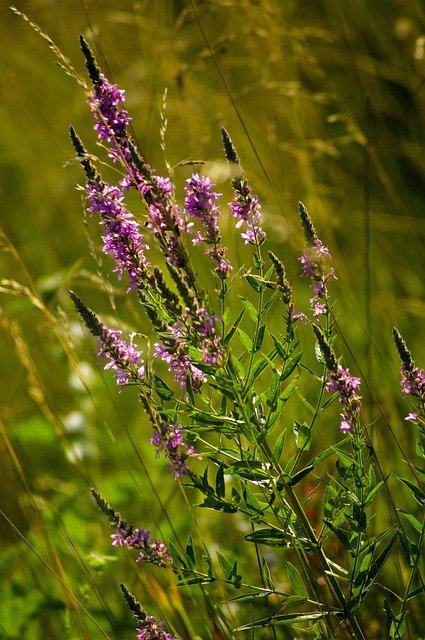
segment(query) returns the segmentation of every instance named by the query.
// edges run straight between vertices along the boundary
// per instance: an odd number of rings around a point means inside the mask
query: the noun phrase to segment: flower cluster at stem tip
[[[212,184],[209,178],[195,173],[186,181],[185,192],[185,206],[184,210],[187,216],[199,219],[204,229],[204,235],[197,231],[192,241],[194,245],[204,243],[211,247],[206,250],[207,255],[211,257],[216,263],[214,271],[218,277],[223,279],[227,277],[232,268],[230,261],[225,258],[226,248],[221,245],[221,236],[218,224],[219,209],[215,203],[221,195],[212,190]]]
[[[332,278],[336,278],[333,267],[326,271],[325,266],[325,261],[331,257],[330,252],[320,239],[314,238],[309,247],[308,245],[299,259],[302,269],[304,275],[313,281],[311,285],[314,295],[310,300],[310,304],[313,310],[314,319],[317,321],[321,315],[328,313],[328,302],[327,281]]]
[[[127,212],[123,203],[124,195],[118,187],[109,185],[105,183],[92,183],[88,182],[86,188],[88,207],[88,213],[98,213],[101,219],[100,224],[105,228],[106,232],[102,237],[103,243],[103,252],[113,256],[116,265],[113,271],[117,273],[120,280],[125,272],[129,277],[129,286],[127,291],[135,289],[142,280],[150,264],[145,255],[144,251],[150,248],[145,243],[139,225],[132,214]]]
[[[97,353],[99,359],[107,359],[108,361],[104,367],[105,371],[111,369],[114,373],[117,383],[122,387],[131,381],[136,382],[140,382],[144,377],[145,370],[141,352],[136,347],[132,340],[129,343],[121,338],[122,332],[119,330],[114,330],[102,325],[102,334],[98,339],[99,349]]]
[[[341,419],[340,428],[343,433],[352,432],[354,428],[355,421],[361,411],[361,406],[360,402],[361,396],[358,395],[357,390],[359,389],[361,382],[360,378],[351,375],[348,368],[344,369],[339,363],[336,368],[329,372],[326,386],[326,390],[331,393],[337,392],[339,395],[339,401],[343,408],[341,415]]]
[[[164,621],[159,621],[153,616],[146,616],[141,626],[137,628],[137,640],[177,640],[177,638],[167,632],[162,628],[164,624]]]
[[[404,397],[410,396],[419,400],[423,412],[425,406],[425,373],[423,369],[413,366],[409,368],[404,364],[401,365],[401,385]],[[417,422],[420,418],[419,412],[410,412],[404,419],[408,421]]]
[[[236,228],[241,227],[245,222],[246,230],[240,234],[246,244],[260,245],[265,241],[266,235],[261,226],[262,218],[261,208],[257,196],[251,193],[252,189],[244,179],[241,183],[235,181],[236,187],[232,201],[229,206],[233,216],[237,219]]]
[[[170,461],[166,468],[172,471],[175,480],[183,476],[187,473],[187,459],[194,456],[201,460],[201,456],[196,453],[194,447],[187,445],[183,438],[185,430],[180,428],[177,422],[172,426],[169,425],[163,420],[160,428],[154,427],[154,434],[149,443],[153,445],[157,448],[156,455],[157,458],[163,450],[166,458]]]
[[[136,528],[128,527],[118,524],[114,532],[111,536],[112,540],[112,545],[116,547],[126,547],[141,550],[137,559],[138,563],[144,561],[163,567],[170,563],[172,559],[165,544],[159,540],[153,541],[150,536],[151,531],[140,528]]]

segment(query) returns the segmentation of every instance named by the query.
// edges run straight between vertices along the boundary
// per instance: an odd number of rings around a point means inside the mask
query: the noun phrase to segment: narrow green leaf
[[[245,309],[248,313],[251,319],[255,322],[257,322],[258,318],[258,314],[256,309],[252,303],[244,297],[243,296],[239,296],[240,299]]]
[[[288,537],[286,533],[278,529],[272,528],[262,528],[248,534],[244,536],[244,540],[258,544],[262,544],[273,547],[285,547],[289,544],[287,543]]]
[[[382,552],[379,555],[375,561],[369,567],[363,583],[361,591],[357,597],[353,599],[352,604],[353,606],[357,606],[365,596],[367,591],[384,565],[390,554],[393,548],[398,532],[394,531],[389,541]]]
[[[287,401],[288,401],[292,394],[294,390],[296,385],[297,379],[295,378],[288,384],[287,385],[284,390],[280,396],[280,400],[284,402],[285,405]]]
[[[275,348],[280,357],[285,361],[287,360],[288,354],[287,349],[287,345],[278,339],[275,335],[271,334],[270,334],[275,346]]]
[[[337,398],[339,397],[339,393],[337,392],[335,392],[322,404],[320,408],[319,413],[321,413],[327,409],[330,405],[334,403]]]
[[[225,501],[226,500],[218,499],[212,495],[208,495],[205,499],[203,503],[198,505],[199,507],[213,510],[225,513],[235,513],[238,509],[236,505]]]
[[[247,509],[253,514],[262,514],[264,511],[264,509],[260,502],[257,499],[252,491],[246,485],[242,487],[243,496]]]
[[[297,448],[303,450],[307,450],[310,448],[311,438],[311,430],[309,426],[305,423],[302,424],[296,421],[293,426],[293,431]]]
[[[240,323],[244,315],[246,309],[242,309],[233,325],[232,326],[229,331],[224,338],[224,344],[227,346],[230,342]]]
[[[365,501],[365,507],[369,505],[384,486],[384,481],[382,480],[376,484],[373,488],[367,495]]]
[[[314,465],[310,464],[296,473],[294,476],[292,476],[288,483],[290,486],[294,486],[299,482],[314,469]]]
[[[311,415],[315,415],[316,411],[316,410],[307,400],[301,393],[298,388],[297,390],[297,394],[300,399],[306,408],[307,408]]]
[[[416,442],[415,448],[416,452],[416,453],[420,458],[425,459],[425,444],[422,438],[420,437],[419,437]]]
[[[414,589],[407,594],[407,599],[409,600],[419,595],[424,592],[425,592],[425,586],[422,586],[421,584],[421,586]]]
[[[268,589],[270,589],[271,592],[275,591],[275,585],[273,580],[272,577],[269,565],[265,559],[263,557],[262,564],[262,568],[265,584]]]
[[[235,560],[231,571],[229,575],[228,574],[228,578],[236,589],[239,589],[241,585],[243,580],[242,576],[238,573],[238,568],[237,561]]]
[[[240,340],[242,344],[249,353],[251,353],[253,348],[253,343],[251,339],[242,329],[238,328],[237,332]]]
[[[417,518],[405,510],[399,509],[399,513],[403,515],[403,516],[414,528],[421,535],[424,527],[417,519]]]
[[[269,626],[271,622],[275,625],[281,624],[303,622],[313,620],[323,619],[329,616],[335,617],[336,611],[329,612],[323,611],[325,612],[317,612],[295,613],[281,614],[255,621],[237,628],[234,631],[249,631],[254,627],[263,627],[265,628]]]
[[[256,277],[248,274],[244,276],[246,281],[250,286],[253,290],[259,293],[263,290],[264,290],[265,286],[261,281],[261,278]]]
[[[395,621],[395,616],[386,598],[384,598],[384,612],[385,622],[386,638],[389,640],[394,637],[391,634],[391,630],[394,625]]]
[[[221,317],[224,325],[227,326],[230,321],[231,312],[229,307],[226,307]]]
[[[253,368],[248,386],[252,386],[253,381],[269,366],[273,371],[277,371],[276,370],[273,364],[273,360],[277,354],[274,349],[262,357]]]
[[[217,580],[215,579],[217,578],[206,576],[201,576],[203,577],[183,578],[177,581],[177,586],[181,587],[184,586],[188,586],[198,584],[209,584]]]
[[[231,575],[233,569],[232,565],[226,558],[223,554],[218,551],[217,552],[217,557],[221,568],[226,579]]]
[[[178,569],[187,569],[187,565],[185,561],[183,559],[180,553],[173,543],[172,541],[169,541],[167,545],[168,550],[170,553],[173,559],[173,566]]]
[[[216,493],[219,498],[224,498],[225,496],[225,491],[224,470],[224,466],[220,465],[217,471],[216,478]]]
[[[245,461],[238,461],[227,468],[227,473],[231,475],[235,475],[243,477],[248,480],[258,482],[270,480],[269,463],[267,463],[255,460],[247,460]]]
[[[300,574],[294,565],[287,561],[286,565],[288,576],[293,590],[295,595],[307,598],[310,597],[304,583]]]
[[[299,363],[302,357],[303,353],[304,352],[299,352],[295,354],[286,362],[286,363],[282,372],[281,377],[281,381],[283,381],[290,376]]]
[[[189,534],[186,546],[186,554],[190,564],[195,567],[195,557],[194,553],[193,540],[191,534]]]
[[[261,349],[263,342],[265,333],[266,325],[267,324],[264,324],[259,327],[255,342],[253,345],[253,353],[257,352]]]
[[[414,467],[418,474],[421,480],[425,483],[425,469],[423,469],[417,466],[414,466]]]
[[[274,454],[276,462],[279,462],[280,459],[285,445],[286,437],[286,429],[279,434],[279,435],[274,446]]]
[[[334,526],[331,521],[327,520],[328,519],[323,518],[323,521],[331,531],[335,534],[337,538],[341,541],[345,548],[350,548],[350,545],[347,534],[344,530],[339,527]]]
[[[407,487],[411,489],[412,493],[412,494],[415,499],[421,506],[425,506],[425,494],[420,488],[410,481],[406,479],[399,477],[398,478],[399,480],[404,483]]]
[[[172,398],[174,394],[171,388],[167,385],[163,379],[158,376],[159,375],[154,374],[154,381],[155,389],[159,397],[164,400],[168,400]]]
[[[278,397],[278,392],[280,385],[280,377],[278,373],[279,372],[275,372],[270,382],[269,387],[267,393],[267,405],[273,408],[272,405],[276,400],[277,395]]]
[[[213,415],[209,413],[200,411],[196,411],[192,413],[192,417],[194,421],[218,426],[222,424],[225,420],[227,416],[219,416]]]
[[[273,293],[264,304],[262,314],[263,318],[271,306],[272,307],[278,296],[278,292],[273,292]],[[266,281],[265,286],[269,286],[267,282]]]

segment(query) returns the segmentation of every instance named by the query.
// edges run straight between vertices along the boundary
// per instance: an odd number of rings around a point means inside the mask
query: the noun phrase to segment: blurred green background
[[[399,392],[399,365],[390,335],[395,323],[408,340],[418,364],[425,364],[425,344],[421,338],[425,312],[424,294],[425,180],[424,146],[425,110],[425,8],[413,0],[342,1],[338,0],[216,0],[190,1],[16,0],[16,7],[47,32],[80,74],[86,75],[77,40],[81,32],[93,43],[102,70],[125,91],[136,137],[148,162],[164,173],[166,169],[160,138],[162,99],[166,88],[166,157],[171,166],[188,159],[207,160],[206,170],[227,197],[231,193],[224,182],[219,127],[225,125],[234,140],[247,175],[262,204],[265,227],[273,249],[286,264],[299,310],[308,308],[307,284],[299,279],[298,257],[304,244],[295,209],[299,199],[307,205],[319,234],[331,251],[338,279],[333,286],[341,338],[338,346],[355,374],[364,377],[364,405],[385,471],[394,472],[396,437],[408,455],[414,447],[410,426],[402,420],[408,409]],[[164,514],[183,513],[184,495],[153,458],[148,442],[150,428],[132,391],[121,394],[96,362],[91,338],[82,332],[66,293],[72,287],[98,312],[120,317],[130,330],[147,331],[138,325],[137,311],[110,275],[116,309],[99,281],[109,273],[109,263],[101,263],[99,234],[92,223],[85,224],[81,196],[75,185],[84,180],[69,143],[68,127],[72,122],[92,153],[98,153],[83,90],[60,69],[46,42],[2,1],[0,8],[0,175],[2,199],[1,229],[0,358],[0,501],[2,510],[0,572],[8,578],[0,585],[0,638],[124,638],[135,634],[116,584],[125,579],[152,612],[182,624],[182,610],[191,611],[190,596],[183,602],[177,592],[169,599],[154,572],[140,572],[131,557],[111,551],[107,524],[90,499],[88,487],[95,485],[131,522],[154,529],[154,535],[186,537],[191,524],[185,516],[168,521]],[[235,263],[247,260],[232,224],[223,224]],[[191,618],[202,638],[214,638],[207,616],[199,612]],[[181,187],[188,171],[176,167],[175,178]],[[205,514],[199,514],[197,524],[201,529]]]

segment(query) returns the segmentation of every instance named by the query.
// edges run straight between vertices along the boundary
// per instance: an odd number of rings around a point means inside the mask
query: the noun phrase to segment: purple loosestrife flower
[[[172,561],[167,548],[160,540],[153,541],[150,536],[151,531],[140,528],[134,528],[127,525],[123,526],[118,524],[114,532],[111,536],[112,540],[112,545],[116,547],[120,546],[140,550],[137,562],[144,561],[156,565],[160,567],[164,567]]]
[[[187,445],[183,439],[184,429],[180,428],[177,422],[171,426],[164,421],[162,421],[160,429],[154,426],[154,434],[149,443],[152,444],[157,448],[156,457],[159,457],[160,453],[164,452],[165,457],[171,462],[166,468],[172,471],[174,480],[187,474],[187,459],[191,456],[195,456],[201,459],[193,447]]]
[[[261,227],[262,217],[261,208],[257,196],[251,194],[251,189],[246,180],[234,180],[233,182],[235,189],[233,199],[229,206],[233,216],[237,219],[236,228],[241,227],[245,222],[246,230],[240,234],[246,244],[261,245],[267,236]]]
[[[401,385],[404,397],[408,396],[415,397],[425,404],[425,374],[424,370],[414,366],[410,370],[404,363],[401,367]]]
[[[167,262],[174,267],[183,267],[185,271],[184,276],[191,284],[195,278],[189,267],[186,252],[180,240],[180,231],[187,228],[174,197],[172,182],[167,178],[158,177],[155,173],[138,153],[136,145],[127,128],[131,121],[126,110],[121,107],[125,99],[125,92],[109,82],[99,69],[89,46],[84,39],[80,38],[81,47],[85,56],[89,74],[94,86],[89,102],[90,107],[96,120],[95,129],[101,142],[107,142],[110,148],[109,155],[113,160],[121,163],[125,169],[125,175],[121,182],[121,187],[126,190],[132,186],[136,188],[145,200],[148,210],[148,226],[155,234]],[[135,276],[131,275],[132,287]]]
[[[193,242],[195,244],[204,243],[213,247],[206,250],[206,254],[210,256],[215,262],[216,266],[214,270],[218,277],[224,279],[232,269],[230,262],[225,257],[226,249],[221,243],[221,236],[218,224],[219,209],[215,203],[221,195],[212,190],[212,184],[209,178],[195,173],[186,181],[185,192],[185,203],[184,212],[190,218],[198,218],[203,226],[205,235],[197,231]]]
[[[404,396],[416,398],[419,400],[422,417],[419,412],[410,412],[404,419],[418,424],[424,424],[423,416],[425,412],[425,374],[424,370],[416,367],[413,362],[413,366],[409,367],[403,363],[401,367],[401,385]]]
[[[193,365],[189,357],[186,353],[187,349],[183,342],[179,340],[174,340],[172,345],[171,341],[167,348],[159,343],[155,343],[154,348],[155,348],[154,355],[165,362],[169,365],[169,369],[173,374],[176,381],[182,389],[186,388],[187,375],[190,376],[192,384],[196,387],[201,383],[205,381],[205,377],[202,371]]]
[[[141,382],[144,377],[144,366],[140,351],[138,351],[133,341],[127,342],[121,338],[122,332],[119,330],[108,329],[105,325],[101,325],[101,334],[98,338],[99,349],[97,354],[100,359],[105,359],[108,361],[104,368],[105,370],[112,369],[118,385],[123,386],[131,382]]]
[[[349,369],[345,369],[338,363],[335,369],[329,372],[326,386],[326,390],[331,393],[336,392],[339,394],[339,401],[343,408],[341,415],[342,420],[340,426],[342,432],[345,433],[353,431],[356,419],[361,410],[360,396],[357,393],[361,383],[360,378],[351,375]]]
[[[405,419],[414,422],[424,424],[425,406],[425,374],[424,370],[417,367],[414,361],[405,341],[397,329],[393,327],[392,332],[394,341],[402,363],[401,370],[401,385],[404,397],[416,398],[419,402],[419,412],[409,413]]]
[[[202,354],[202,362],[205,364],[217,365],[222,360],[224,352],[220,338],[216,336],[216,331],[215,326],[219,318],[210,314],[205,307],[201,306],[195,300],[193,309],[186,308],[186,312],[182,319],[192,322],[192,331],[195,343],[200,341],[200,346]]]
[[[136,288],[143,280],[150,265],[145,255],[144,251],[149,248],[144,242],[139,226],[131,213],[127,212],[123,202],[124,196],[118,187],[112,186],[102,182],[92,182],[88,181],[86,187],[89,213],[99,213],[101,220],[100,224],[105,228],[106,232],[102,237],[104,244],[103,249],[104,253],[113,255],[116,265],[114,271],[118,273],[119,280],[125,271],[129,277],[129,290]]]
[[[198,389],[201,383],[207,381],[204,372],[192,362],[188,354],[188,345],[192,344],[201,350],[201,359],[203,364],[216,365],[222,361],[224,352],[221,340],[216,334],[215,326],[219,318],[210,314],[205,307],[201,306],[196,298],[193,298],[193,308],[186,307],[181,320],[167,327],[168,336],[164,338],[164,344],[156,343],[154,355],[168,364],[169,368],[181,388],[185,390],[188,374],[194,389]]]
[[[307,319],[304,313],[295,311],[295,310],[292,298],[292,289],[287,279],[284,266],[280,259],[270,250],[268,253],[275,270],[277,278],[276,284],[281,296],[282,301],[288,306],[288,314],[287,316],[288,328],[298,320],[299,320],[306,325]]]
[[[198,218],[201,222],[206,232],[206,236],[202,241],[212,244],[216,243],[220,236],[219,228],[217,222],[219,213],[219,209],[214,202],[220,198],[221,194],[217,193],[212,190],[212,184],[209,178],[195,173],[186,181],[185,192],[185,211],[188,216]]]
[[[96,121],[94,128],[97,132],[100,142],[105,142],[112,143],[112,149],[109,155],[115,160],[120,159],[123,155],[126,160],[130,159],[126,141],[126,129],[131,121],[127,111],[119,106],[125,101],[125,92],[109,82],[107,78],[100,72],[99,80],[94,86],[93,91],[88,101],[88,103]]]
[[[311,245],[305,249],[302,255],[299,259],[302,267],[303,275],[307,276],[313,281],[311,285],[314,295],[310,300],[310,304],[313,310],[314,319],[317,321],[320,316],[328,312],[328,302],[327,281],[331,278],[336,278],[333,268],[326,270],[325,265],[325,261],[331,257],[327,248],[320,239],[314,238]]]
[[[164,621],[159,621],[153,616],[146,616],[144,620],[140,621],[141,626],[137,628],[138,635],[137,636],[137,640],[177,640],[176,637],[163,630]]]

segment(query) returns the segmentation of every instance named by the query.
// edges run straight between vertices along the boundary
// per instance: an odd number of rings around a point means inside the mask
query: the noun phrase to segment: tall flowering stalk
[[[143,528],[137,528],[123,520],[118,512],[102,497],[98,491],[92,489],[92,495],[100,510],[108,517],[110,524],[114,529],[114,533],[111,535],[113,547],[125,547],[131,549],[135,549],[139,551],[137,562],[146,562],[163,568],[172,565],[172,558],[165,544],[160,540],[152,540],[150,531]]]
[[[232,180],[232,185],[234,189],[233,200],[228,204],[233,217],[237,219],[236,228],[244,227],[241,235],[245,243],[259,246],[265,242],[266,234],[262,227],[262,216],[261,207],[257,196],[252,193],[252,189],[244,176],[238,155],[231,139],[226,129],[222,128],[221,133],[226,157],[231,166],[231,171],[237,174]]]
[[[71,138],[86,174],[87,182],[86,188],[89,212],[100,214],[101,225],[108,231],[103,237],[105,252],[114,256],[119,279],[126,271],[129,278],[129,291],[136,289],[155,328],[161,328],[163,342],[155,345],[156,356],[166,362],[181,387],[185,387],[188,375],[196,389],[205,377],[188,355],[189,344],[185,336],[189,332],[189,340],[198,344],[202,354],[202,362],[215,365],[222,357],[223,349],[215,332],[215,318],[205,307],[202,294],[199,290],[182,241],[182,232],[187,231],[187,225],[174,198],[174,187],[170,179],[158,177],[139,155],[133,139],[128,132],[129,118],[126,110],[121,107],[125,97],[124,92],[111,84],[99,70],[89,47],[82,37],[81,45],[86,58],[87,66],[94,88],[89,98],[89,104],[96,121],[95,128],[100,141],[108,143],[112,159],[123,164],[126,173],[120,187],[109,185],[100,179],[75,131],[71,127]],[[148,210],[148,219],[146,223],[163,252],[171,276],[175,282],[186,311],[180,316],[181,306],[175,295],[165,284],[165,280],[157,268],[153,270],[144,252],[149,248],[140,231],[140,227],[134,218],[125,208],[124,202],[125,192],[131,187],[136,187],[143,198]],[[217,273],[224,278],[230,269],[230,263],[224,259],[224,249],[216,244],[211,251],[217,260]]]
[[[215,202],[222,195],[213,191],[211,182],[209,178],[195,174],[186,181],[185,194],[185,212],[188,217],[196,218],[200,220],[204,229],[204,236],[198,230],[192,243],[197,244],[204,243],[209,247],[206,252],[216,264],[214,271],[217,276],[222,279],[226,278],[232,269],[231,263],[225,258],[226,248],[221,245],[221,235],[218,224],[219,209]]]
[[[177,638],[164,630],[164,621],[159,621],[153,616],[148,616],[139,603],[123,583],[120,583],[120,587],[128,607],[132,613],[138,624],[137,631],[137,640],[177,640]]]
[[[355,428],[358,417],[361,411],[361,396],[356,392],[360,389],[361,381],[359,377],[352,376],[348,368],[344,368],[337,362],[336,357],[325,336],[321,328],[317,325],[313,325],[314,331],[328,370],[328,376],[326,382],[326,390],[330,393],[338,393],[340,403],[342,408],[340,428],[343,433],[347,433],[352,432]]]
[[[399,331],[394,327],[392,331],[395,344],[401,360],[401,386],[404,397],[409,397],[416,400],[418,408],[417,411],[409,413],[405,419],[409,421],[420,422],[425,426],[425,373],[423,369],[417,367],[407,346]]]
[[[312,282],[311,287],[314,294],[310,301],[310,305],[313,310],[313,316],[316,323],[320,318],[320,316],[329,314],[329,308],[327,283],[330,279],[335,278],[334,269],[326,267],[326,261],[331,257],[328,249],[318,237],[311,219],[305,206],[300,201],[299,206],[299,214],[306,241],[308,246],[304,250],[302,256],[299,258],[304,276],[308,277]]]
[[[133,384],[153,430],[149,441],[174,478],[201,495],[199,507],[248,518],[253,525],[243,542],[254,544],[259,576],[242,576],[237,561],[218,554],[219,570],[206,549],[196,550],[191,536],[185,547],[153,538],[149,529],[129,525],[94,491],[95,500],[113,525],[112,546],[137,551],[139,566],[147,563],[175,574],[182,585],[203,587],[217,582],[242,591],[241,603],[250,598],[253,613],[236,631],[273,633],[278,638],[278,624],[305,623],[317,637],[366,639],[357,611],[380,573],[401,531],[385,531],[374,538],[370,533],[371,506],[384,481],[370,471],[372,460],[361,415],[360,379],[340,364],[334,351],[335,337],[328,284],[336,276],[328,263],[331,254],[318,236],[305,206],[299,203],[299,215],[307,246],[299,259],[304,277],[309,278],[312,292],[313,329],[319,348],[315,351],[324,370],[322,377],[303,364],[296,332],[298,319],[307,325],[306,315],[295,311],[292,290],[282,260],[270,250],[268,268],[261,254],[266,240],[259,201],[244,175],[236,149],[226,130],[221,131],[225,155],[231,169],[233,196],[229,208],[253,261],[230,278],[233,268],[222,240],[220,196],[209,178],[196,172],[186,180],[180,207],[172,177],[161,177],[143,159],[130,132],[131,119],[125,107],[125,94],[101,73],[84,38],[81,42],[93,88],[88,100],[95,121],[94,129],[113,162],[124,171],[117,186],[103,181],[73,128],[70,135],[86,176],[86,196],[89,213],[99,216],[105,253],[112,256],[118,279],[128,278],[128,294],[137,296],[156,335],[151,352],[135,344],[135,333],[127,341],[119,330],[109,328],[72,292],[73,303],[98,343],[98,356],[113,373],[120,388]],[[301,394],[300,375],[311,375],[321,383],[315,407],[302,397],[312,416],[309,422],[294,422],[295,456],[286,449],[286,421],[282,416],[290,398]],[[301,483],[310,476],[310,487],[320,476],[323,460],[335,461],[335,478],[329,477],[323,499],[323,527],[312,526]],[[122,584],[124,599],[137,620],[137,640],[175,640],[162,621],[147,613]],[[340,406],[340,432],[335,442],[334,430],[329,429],[330,445],[324,453],[308,453],[313,439],[313,427],[336,398]],[[416,399],[424,411],[425,375],[414,363],[400,337],[396,340],[402,360],[403,393]],[[200,244],[210,261],[215,285],[209,300],[192,265],[189,248]],[[301,570],[287,562],[283,577],[281,562],[270,567],[261,549],[272,546],[273,554],[293,548]],[[126,196],[133,189],[142,197],[144,213],[140,221],[127,210]],[[231,637],[224,614],[210,607],[216,637]],[[285,306],[285,316],[273,334],[269,322],[277,299]],[[161,266],[152,264],[147,246],[153,243],[161,250]],[[239,294],[241,285],[254,297],[236,296],[228,306],[228,295],[233,285]],[[289,581],[296,597],[289,596],[274,585]],[[167,366],[170,377],[162,380],[154,363]],[[419,423],[419,413],[409,417]],[[405,604],[413,592],[407,589]],[[202,459],[203,473],[197,473]]]

